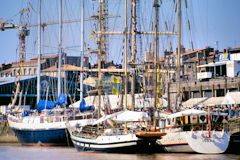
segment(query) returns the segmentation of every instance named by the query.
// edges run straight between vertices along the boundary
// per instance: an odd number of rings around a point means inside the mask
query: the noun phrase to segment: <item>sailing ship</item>
[[[80,151],[92,151],[105,152],[126,153],[133,153],[146,152],[150,142],[143,139],[137,137],[136,132],[142,129],[144,125],[149,118],[145,112],[127,111],[121,111],[109,115],[105,115],[90,125],[80,126],[72,128],[70,127],[68,128],[71,135],[71,138],[76,149]]]
[[[227,149],[229,144],[230,136],[228,131],[227,120],[227,113],[212,112],[208,112],[201,110],[191,109],[182,111],[167,115],[166,114],[164,122],[161,127],[165,132],[167,134],[156,142],[163,147],[165,151],[170,152],[188,153],[192,152],[196,153],[211,154],[224,153]]]
[[[74,126],[68,126],[68,130],[71,136],[72,141],[76,149],[80,151],[98,151],[102,152],[133,153],[137,153],[141,152],[143,153],[156,151],[156,150],[160,149],[156,143],[156,139],[161,137],[162,134],[155,134],[155,136],[149,137],[139,133],[148,129],[148,125],[151,119],[153,118],[149,118],[148,113],[140,111],[134,111],[134,109],[145,109],[145,104],[151,104],[147,107],[151,108],[153,105],[153,98],[149,98],[147,102],[143,94],[136,94],[135,91],[135,72],[131,73],[132,77],[131,78],[132,82],[131,89],[131,97],[128,93],[127,86],[127,80],[128,76],[127,69],[127,11],[126,9],[128,5],[127,0],[125,2],[125,47],[124,62],[125,60],[124,71],[125,80],[124,93],[124,97],[122,97],[120,103],[117,103],[117,106],[123,110],[119,112],[115,112],[111,114],[102,112],[102,109],[108,107],[105,103],[101,103],[103,100],[102,89],[101,58],[102,51],[101,44],[101,33],[105,32],[101,30],[98,34],[99,38],[98,45],[98,107],[98,120],[90,125],[82,125],[78,124]],[[132,1],[132,10],[132,21],[133,25],[132,30],[132,43],[136,43],[136,1]],[[132,49],[132,58],[131,62],[134,69],[135,61],[136,44],[133,44]],[[105,19],[101,17],[104,15],[102,6],[103,6],[104,1],[100,2],[99,17],[100,20]],[[115,103],[116,98],[110,98],[111,103]],[[138,95],[142,95],[141,100],[137,99]],[[130,107],[127,105],[130,104]],[[109,97],[112,95],[108,95]]]
[[[227,115],[225,113],[215,112],[210,112],[210,106],[207,111],[191,109],[182,111],[179,111],[181,109],[180,78],[180,65],[181,43],[181,0],[178,0],[178,43],[177,66],[177,78],[178,82],[177,86],[178,88],[177,100],[177,104],[175,110],[178,111],[169,115],[166,115],[165,120],[160,120],[160,128],[166,133],[163,137],[156,142],[168,152],[178,152],[182,153],[187,152],[193,152],[197,153],[210,154],[223,153],[227,150],[229,143],[230,135],[228,131],[227,119]]]
[[[66,121],[69,121],[70,125],[75,125],[76,122],[86,124],[90,123],[94,115],[92,111],[94,108],[91,106],[86,106],[85,104],[79,105],[77,110],[67,109],[66,106],[66,102],[67,100],[65,95],[60,93],[61,91],[61,76],[60,78],[61,68],[62,44],[62,37],[60,33],[59,40],[59,50],[58,83],[58,98],[57,102],[45,100],[40,99],[40,74],[41,48],[41,30],[40,26],[41,22],[41,0],[39,0],[39,7],[38,12],[39,16],[38,39],[38,64],[37,87],[37,109],[30,112],[16,113],[8,115],[8,120],[10,128],[14,131],[20,143],[26,145],[70,145],[71,142],[66,127]],[[60,12],[61,12],[62,6],[62,0],[59,4]],[[60,21],[60,32],[62,31],[61,20]],[[81,113],[80,110],[88,111],[90,112]],[[48,97],[48,92],[45,96]],[[83,63],[80,64],[83,65]]]
[[[17,137],[19,142],[24,145],[39,145],[43,146],[62,145],[69,145],[71,144],[70,137],[67,131],[66,126],[65,124],[68,119],[69,118],[67,114],[63,114],[62,115],[63,111],[62,109],[56,110],[58,109],[54,109],[52,110],[46,110],[43,115],[43,111],[41,115],[40,114],[36,112],[24,117],[21,116],[23,115],[16,116],[18,115],[9,115],[8,118],[8,122],[10,127],[15,133]],[[82,116],[78,115],[78,121],[77,119],[73,120],[70,120],[70,123],[82,123],[86,124],[91,123],[88,119],[92,116],[92,114],[87,115],[85,114],[80,115]],[[88,118],[87,120],[86,117]]]

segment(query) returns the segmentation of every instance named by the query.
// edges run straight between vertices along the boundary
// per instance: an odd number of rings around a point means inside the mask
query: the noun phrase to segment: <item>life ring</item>
[[[201,126],[197,125],[193,127],[193,130],[196,131],[202,130]]]

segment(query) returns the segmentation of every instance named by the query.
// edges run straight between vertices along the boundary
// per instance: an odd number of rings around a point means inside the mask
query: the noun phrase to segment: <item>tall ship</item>
[[[78,127],[68,127],[69,133],[70,131],[72,141],[76,149],[80,151],[94,151],[98,152],[119,153],[143,153],[156,151],[158,147],[155,143],[154,139],[150,140],[151,139],[145,139],[138,137],[136,133],[141,130],[144,125],[146,128],[146,122],[150,120],[150,119],[145,112],[127,111],[121,111],[115,113],[104,116],[99,119],[90,125],[86,125],[82,126],[78,125]]]
[[[115,32],[110,32],[100,25],[99,30],[95,32],[98,38],[98,93],[97,97],[99,105],[97,103],[98,111],[98,116],[97,121],[89,125],[82,126],[81,124],[74,126],[69,125],[68,129],[70,133],[72,141],[76,149],[80,151],[97,151],[101,152],[132,153],[139,153],[160,151],[161,148],[156,144],[156,139],[160,138],[164,133],[157,132],[155,128],[153,128],[153,135],[146,131],[152,126],[153,119],[152,109],[154,105],[154,98],[145,94],[146,93],[138,94],[136,93],[135,84],[136,80],[135,78],[139,75],[136,71],[140,71],[141,65],[136,62],[136,49],[137,51],[136,42],[137,30],[136,26],[137,16],[136,11],[137,7],[140,3],[134,0],[133,2],[124,1],[125,15],[125,32],[121,33],[125,35],[124,40],[124,75],[122,75],[124,79],[124,90],[118,94],[122,97],[117,106],[123,110],[119,112],[108,113],[108,104],[104,104],[103,108],[106,108],[105,113],[101,112],[102,105],[100,103],[106,95],[102,90],[102,83],[104,83],[102,72],[103,70],[101,66],[102,53],[106,54],[103,45],[105,42],[103,37],[109,33],[115,34]],[[131,59],[128,63],[128,47],[127,49],[128,35],[128,7],[131,8],[131,19],[132,30],[129,32],[132,34],[131,41],[132,41],[131,48]],[[98,17],[101,25],[105,23],[101,21],[105,19],[106,1],[101,1],[99,5],[99,13]],[[131,94],[128,94],[128,79],[129,77],[131,81]],[[158,2],[154,1],[153,6],[157,9],[159,7]],[[153,33],[148,31],[146,34],[158,34],[157,30]],[[112,102],[116,100],[113,98],[108,101]],[[128,76],[129,68],[132,70]],[[156,55],[157,51],[155,51]]]

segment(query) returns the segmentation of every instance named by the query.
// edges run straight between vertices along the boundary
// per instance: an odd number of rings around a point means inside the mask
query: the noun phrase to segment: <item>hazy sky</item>
[[[219,49],[223,49],[229,47],[240,47],[240,16],[239,12],[240,0],[188,0],[188,9],[185,8],[184,0],[183,1],[183,31],[182,44],[188,49],[190,49],[190,41],[193,41],[194,47],[195,49],[210,46],[216,48],[216,41],[218,41]],[[6,63],[16,61],[18,58],[18,30],[11,29],[13,30],[0,31],[0,63]],[[33,6],[33,12],[36,11],[37,0],[1,0],[0,11],[0,21],[3,22],[8,21],[19,25],[19,11],[26,6],[29,1]],[[79,55],[78,51],[79,49],[79,37],[72,38],[79,35],[79,27],[75,26],[71,26],[69,30],[65,30],[63,44],[65,48],[74,48],[71,52],[72,55]],[[57,36],[58,30],[50,26],[44,35],[44,44],[46,48],[42,50],[48,53],[57,51]],[[65,12],[65,19],[78,19],[80,16],[79,5],[79,0],[64,0],[64,10],[70,10],[72,15],[69,15],[70,12]],[[56,21],[58,20],[57,16],[53,16],[58,10],[57,0],[45,1],[43,6],[45,7],[43,18],[49,21]],[[146,10],[141,12],[143,19],[138,23],[143,25],[142,30],[146,27],[153,15],[152,10],[147,12],[147,7],[152,7],[152,0],[138,0],[142,2],[140,7]],[[37,33],[36,29],[31,29],[31,33],[27,40],[27,57],[30,58],[36,55],[36,37]],[[123,12],[123,0],[109,0],[110,3],[109,8],[109,13],[113,15],[124,17]],[[91,17],[92,13],[90,11],[97,13],[97,5],[93,4],[98,2],[91,0],[85,0],[87,4],[85,8],[86,13],[85,17]],[[121,53],[123,45],[119,45],[118,41],[122,42],[123,37],[117,39],[116,37],[112,36],[110,50]],[[170,23],[171,15],[168,10],[162,6],[160,8],[160,23],[165,24],[165,17]],[[116,30],[123,30],[123,20],[112,20],[108,23]],[[168,48],[168,40],[163,40],[159,42],[161,47],[160,52]],[[95,40],[90,38],[86,35],[87,46],[94,46]],[[32,14],[30,16],[30,23],[37,23],[37,17]],[[93,22],[88,22],[87,27],[86,28],[90,30],[96,28]],[[191,31],[187,31],[187,21],[189,18],[191,25]],[[175,0],[162,0],[164,4],[171,3]],[[115,60],[117,56],[114,55],[109,57],[110,60]],[[148,41],[146,37],[142,37],[143,43]],[[143,46],[142,50],[146,51],[147,47]],[[175,48],[176,41],[172,43]],[[116,4],[122,4],[120,8]],[[147,30],[152,27],[149,24]],[[73,3],[70,5],[67,3]],[[176,14],[174,17],[176,20]]]

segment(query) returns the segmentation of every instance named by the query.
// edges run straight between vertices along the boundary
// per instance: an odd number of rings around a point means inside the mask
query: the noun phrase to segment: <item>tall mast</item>
[[[58,97],[61,93],[61,75],[62,59],[62,0],[60,0],[59,5],[59,35],[58,50]]]
[[[157,68],[158,52],[158,33],[157,35],[158,31],[158,15],[159,7],[160,7],[158,3],[158,0],[154,0],[154,4],[153,6],[155,9],[155,22],[154,27],[155,31],[154,38],[155,38],[154,42],[155,40],[154,44],[155,42],[154,49],[154,108],[156,108],[157,92]]]
[[[132,39],[131,54],[132,52],[131,62],[133,67],[131,86],[131,91],[132,101],[132,105],[131,110],[133,110],[135,106],[135,66],[136,50],[136,30],[137,32],[136,23],[137,23],[136,20],[137,20],[136,17],[136,0],[132,0],[132,29],[131,33],[132,35]]]
[[[83,58],[84,54],[84,0],[82,0],[81,5],[81,37],[80,35],[81,42],[81,46],[80,44],[81,48],[81,69],[83,69],[83,60],[84,56]],[[80,75],[80,101],[82,101],[83,97],[83,70],[81,70]]]
[[[160,8],[158,1],[159,0],[154,0],[154,4],[153,6],[155,9],[155,22],[154,26],[155,32],[154,36],[155,40],[154,51],[154,110],[156,110],[157,106],[157,70],[158,64],[157,66],[158,54],[158,20],[159,6]],[[154,119],[154,126],[156,125]]]
[[[129,0],[125,0],[125,30],[124,28],[125,32],[124,48],[124,71],[125,79],[124,92],[125,102],[124,106],[126,110],[127,108],[127,100],[128,86],[128,82],[127,67],[127,55],[128,57],[127,53],[128,45],[127,46],[128,34],[127,35],[128,27],[128,22],[127,7],[127,1]]]
[[[108,22],[108,0],[99,0],[99,9],[98,14],[99,12],[98,16],[93,16],[96,17],[99,23],[99,31],[102,33],[103,33],[107,32]],[[101,58],[104,62],[108,62],[108,39],[106,34],[102,34],[100,40],[101,40],[101,47],[102,53]],[[100,11],[101,13],[101,19],[99,19]]]
[[[181,50],[181,13],[182,15],[181,11],[182,13],[181,8],[181,0],[178,0],[178,46],[177,61],[177,77],[178,83],[177,87],[178,85],[177,90],[178,90],[177,97],[177,108],[175,109],[179,109],[179,108],[178,104],[179,106],[181,102],[180,87],[180,66],[181,68],[180,64],[181,66],[180,62]]]
[[[100,118],[101,100],[102,88],[101,68],[102,52],[101,44],[102,32],[101,27],[102,29],[102,22],[101,24],[102,16],[102,4],[101,6],[102,0],[99,0],[100,5],[99,14],[99,22],[100,20],[99,26],[100,34],[99,32],[98,43],[98,95],[99,99],[98,110],[98,118]]]
[[[38,56],[37,71],[37,103],[39,102],[40,98],[40,78],[41,62],[41,0],[39,0],[39,4],[38,15],[38,24],[39,22],[38,29]]]

